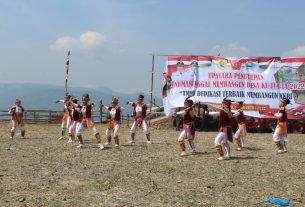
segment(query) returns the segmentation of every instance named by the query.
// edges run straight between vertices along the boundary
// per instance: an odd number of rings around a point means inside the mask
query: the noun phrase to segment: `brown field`
[[[198,132],[196,138],[198,154],[180,158],[177,140],[179,133],[173,130],[152,129],[153,145],[147,145],[143,134],[139,133],[136,138],[137,142],[134,146],[126,144],[129,139],[128,129],[124,127],[121,132],[121,149],[109,148],[102,151],[96,147],[95,140],[90,132],[85,133],[86,148],[80,150],[76,148],[76,144],[68,144],[66,140],[58,141],[60,130],[60,125],[27,125],[27,139],[19,139],[19,132],[14,140],[9,140],[9,127],[7,123],[0,123],[0,206],[129,206],[261,206],[274,206],[260,201],[266,197],[281,197],[291,199],[291,206],[303,206],[305,202],[305,136],[301,134],[290,135],[288,141],[288,153],[276,155],[270,134],[248,134],[246,141],[247,148],[243,151],[239,152],[232,150],[233,159],[220,162],[215,160],[216,154],[213,148],[213,139],[217,132]],[[99,130],[104,132],[105,126],[98,126]]]

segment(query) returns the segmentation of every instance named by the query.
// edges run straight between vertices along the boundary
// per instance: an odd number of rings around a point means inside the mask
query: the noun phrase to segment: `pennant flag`
[[[69,71],[69,59],[66,63],[66,75],[68,75]]]
[[[68,94],[67,91],[67,80],[66,78],[65,84],[66,94]]]
[[[68,77],[69,73],[70,61],[70,52],[69,50],[67,54],[66,69],[66,74],[65,85],[66,95],[68,92]]]

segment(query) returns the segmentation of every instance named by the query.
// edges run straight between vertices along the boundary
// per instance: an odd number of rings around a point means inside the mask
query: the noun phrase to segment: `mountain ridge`
[[[65,94],[65,89],[61,86],[53,85],[49,84],[17,83],[0,83],[0,109],[2,110],[9,109],[14,102],[16,98],[20,98],[22,100],[22,104],[26,109],[45,110],[62,110],[62,104],[56,104],[55,101],[62,99]],[[112,97],[118,97],[120,101],[121,106],[125,105],[125,101],[134,101],[141,92],[137,93],[127,93],[117,92],[105,87],[92,88],[80,87],[70,87],[68,91],[70,95],[74,96],[79,100],[81,100],[81,96],[85,93],[89,93],[92,102],[98,105],[101,99],[105,105],[110,105]],[[145,103],[150,103],[150,98],[149,94],[141,93],[145,95]],[[159,104],[161,103],[161,99],[156,99],[156,103]]]

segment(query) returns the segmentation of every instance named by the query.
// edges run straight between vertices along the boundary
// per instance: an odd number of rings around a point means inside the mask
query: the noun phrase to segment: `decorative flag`
[[[66,74],[65,85],[65,89],[67,95],[68,93],[68,82],[69,68],[70,56],[70,52],[69,50],[67,54],[66,69]]]

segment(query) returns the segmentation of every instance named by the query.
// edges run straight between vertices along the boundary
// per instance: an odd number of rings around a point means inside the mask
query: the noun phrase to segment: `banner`
[[[271,118],[270,112],[277,112],[279,107],[279,100],[283,98],[289,98],[292,103],[286,106],[289,119],[305,119],[305,58],[256,57],[227,57],[227,58],[216,56],[180,56],[178,57],[168,57],[164,71],[164,84],[162,93],[164,106],[166,115],[171,115],[176,107],[183,107],[184,100],[191,95],[193,100],[198,103],[203,103],[220,108],[223,99],[228,98],[234,101],[244,101],[244,111],[247,116],[266,118]]]

